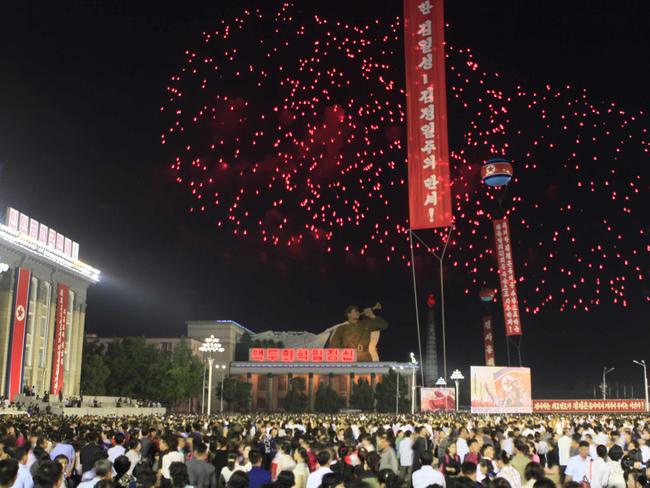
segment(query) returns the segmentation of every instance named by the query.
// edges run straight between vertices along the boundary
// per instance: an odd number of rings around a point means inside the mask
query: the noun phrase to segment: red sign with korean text
[[[484,340],[485,360],[485,366],[495,366],[495,360],[494,339],[492,325],[492,317],[489,315],[484,315],[482,320],[483,322],[483,336]]]
[[[583,400],[533,400],[533,413],[553,413],[557,412],[574,413],[586,413],[591,412],[600,413],[619,412],[636,413],[645,412],[645,399],[619,399],[597,400],[593,399]]]
[[[516,286],[516,281],[513,263],[510,232],[507,219],[495,219],[493,221],[499,277],[502,294],[502,299],[506,332],[506,336],[522,335],[522,327],[519,312],[518,300]]]
[[[281,358],[282,362],[293,362],[294,360],[295,354],[295,350],[293,349],[281,349]]]
[[[57,291],[56,322],[54,336],[51,386],[50,393],[56,397],[63,386],[64,370],[64,359],[66,339],[66,329],[68,317],[69,301],[69,286],[62,284],[58,284]]]
[[[7,395],[12,402],[14,395],[20,393],[22,382],[23,366],[29,298],[29,292],[31,281],[31,272],[25,268],[19,268],[16,281],[14,309],[9,352],[7,391]]]
[[[404,5],[407,117],[408,159],[408,175],[410,228],[417,229],[452,226],[452,211],[449,166],[449,154],[447,132],[444,37],[444,8],[442,0],[405,0]]]
[[[355,362],[357,357],[355,349],[348,348],[344,349],[334,348],[316,348],[312,349],[306,348],[251,348],[249,351],[249,360],[253,362],[283,362],[287,363],[300,362],[318,363],[327,362],[335,363],[340,362]]]

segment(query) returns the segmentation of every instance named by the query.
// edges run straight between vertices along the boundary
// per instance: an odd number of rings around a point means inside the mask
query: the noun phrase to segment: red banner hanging
[[[50,391],[52,395],[56,396],[63,387],[64,369],[64,360],[69,302],[69,286],[62,284],[58,284],[57,291],[56,323],[54,336],[51,387]]]
[[[408,157],[408,176],[410,223],[412,229],[443,227],[452,225],[451,191],[450,187],[445,76],[444,31],[444,8],[442,0],[405,0],[404,5],[407,117]]]
[[[491,315],[484,315],[482,320],[483,324],[483,336],[484,340],[485,360],[485,366],[495,366],[495,358],[494,341],[492,325],[492,319]]]
[[[493,224],[494,228],[497,258],[503,306],[506,331],[506,336],[522,335],[522,328],[520,319],[516,286],[516,279],[513,264],[510,233],[507,219],[494,219]]]
[[[13,401],[14,395],[20,393],[22,382],[24,356],[29,299],[29,292],[31,280],[31,271],[25,268],[19,268],[15,291],[15,297],[9,354],[9,360],[7,370],[7,378],[8,378],[6,391],[10,401]]]
[[[616,412],[637,413],[646,412],[645,399],[628,399],[596,400],[592,399],[582,400],[571,399],[569,400],[533,400],[533,413],[554,413],[558,412],[571,413],[586,413],[590,412],[597,413],[612,413]]]

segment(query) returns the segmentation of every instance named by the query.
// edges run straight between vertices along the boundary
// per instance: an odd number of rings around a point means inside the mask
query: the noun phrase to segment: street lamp
[[[435,384],[438,387],[443,387],[443,388],[447,386],[446,380],[442,377],[439,377]],[[447,405],[446,396],[445,399],[445,413],[447,410]]]
[[[457,369],[452,372],[450,379],[454,381],[455,382],[456,404],[456,411],[460,410],[459,409],[459,391],[458,393],[459,386],[459,382],[464,379],[464,375]]]
[[[396,387],[396,399],[395,412],[397,416],[399,413],[399,383],[401,374],[398,370],[402,370],[405,368],[402,366],[392,366],[392,368],[396,373],[397,378]]]
[[[638,360],[633,360],[633,364],[634,363],[642,367],[643,367],[644,375],[644,381],[645,399],[645,403],[646,411],[648,411],[650,407],[649,399],[648,394],[648,385],[647,370],[645,360],[637,361]]]
[[[224,396],[223,392],[224,388],[224,380],[225,374],[226,364],[219,364],[215,366],[217,369],[221,369],[221,379],[220,400],[220,413],[223,413],[223,400]]]
[[[208,376],[208,391],[207,414],[211,416],[212,383],[212,371],[214,360],[214,353],[220,352],[224,352],[225,350],[222,346],[218,338],[214,337],[214,335],[211,335],[206,338],[198,350],[206,354],[207,354],[209,367]]]
[[[411,397],[412,395],[411,404],[411,415],[415,415],[416,395],[416,371],[418,366],[418,362],[415,357],[415,355],[412,351],[410,354],[410,362],[412,370],[412,386]]]
[[[605,367],[603,369],[603,373],[602,380],[603,378],[602,385],[602,392],[603,400],[607,399],[606,398],[607,385],[606,382],[606,375],[615,369],[614,367],[611,368]]]

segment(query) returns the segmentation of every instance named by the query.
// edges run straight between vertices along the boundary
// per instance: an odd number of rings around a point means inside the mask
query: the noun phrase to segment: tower
[[[432,293],[427,297],[427,327],[426,348],[424,366],[425,386],[434,386],[439,375],[438,364],[438,356],[436,334],[435,311],[435,299]]]

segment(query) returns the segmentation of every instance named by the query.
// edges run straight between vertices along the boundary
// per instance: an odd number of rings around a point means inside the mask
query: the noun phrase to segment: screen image
[[[424,413],[445,411],[450,412],[455,411],[455,392],[454,388],[421,388],[420,411]]]
[[[471,413],[532,413],[531,377],[529,368],[472,366],[471,371]]]

